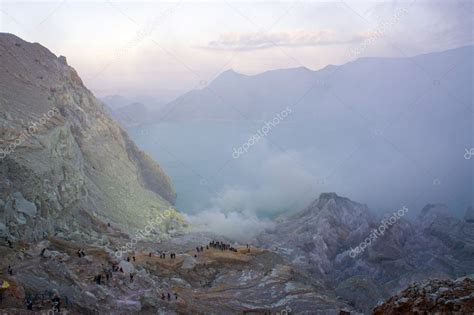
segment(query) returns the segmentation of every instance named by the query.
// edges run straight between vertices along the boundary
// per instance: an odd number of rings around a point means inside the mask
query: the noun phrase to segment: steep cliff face
[[[141,228],[152,218],[170,208],[167,220],[180,220],[179,216],[171,206],[176,197],[170,179],[156,163],[137,147],[124,131],[107,113],[104,107],[84,85],[75,70],[67,64],[65,57],[57,57],[46,48],[36,43],[28,43],[11,34],[0,33],[0,233],[16,239],[37,240],[50,233],[79,234],[90,222],[87,215],[126,228]]]

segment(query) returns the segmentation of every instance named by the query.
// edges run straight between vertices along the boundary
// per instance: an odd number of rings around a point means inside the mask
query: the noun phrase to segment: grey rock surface
[[[324,193],[307,208],[291,216],[282,217],[274,228],[263,233],[257,239],[257,244],[263,247],[272,248],[300,269],[308,271],[312,279],[321,279],[340,296],[360,311],[367,312],[380,301],[404,288],[413,282],[435,277],[446,277],[454,278],[474,273],[474,223],[467,220],[453,217],[446,205],[427,205],[416,220],[410,221],[402,217],[386,229],[383,234],[372,240],[365,250],[351,258],[351,249],[357,246],[384,222],[369,212],[366,206],[331,193]]]
[[[91,231],[104,224],[110,222],[128,232],[143,228],[150,220],[169,208],[171,213],[156,230],[156,237],[167,235],[167,226],[182,219],[172,206],[176,197],[171,181],[156,162],[138,148],[119,125],[109,115],[104,107],[84,85],[76,71],[68,65],[65,57],[58,57],[38,43],[29,43],[11,34],[0,33],[0,162],[0,221],[6,228],[1,229],[12,239],[38,240],[55,233],[71,235],[81,231]]]

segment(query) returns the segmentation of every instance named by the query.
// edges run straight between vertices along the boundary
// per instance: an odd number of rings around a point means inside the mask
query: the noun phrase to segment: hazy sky
[[[253,74],[273,69],[304,66],[315,70],[330,64],[341,64],[363,56],[408,56],[472,44],[472,19],[474,11],[472,1],[449,0],[443,1],[280,1],[176,1],[172,2],[154,1],[6,1],[0,0],[0,31],[13,33],[28,41],[39,42],[58,55],[65,55],[70,65],[76,68],[88,87],[98,95],[118,94],[127,96],[146,95],[168,99],[193,88],[202,87],[219,73],[230,68],[245,74]]]

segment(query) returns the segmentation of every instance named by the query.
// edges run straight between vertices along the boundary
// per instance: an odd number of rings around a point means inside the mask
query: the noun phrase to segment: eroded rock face
[[[38,240],[51,233],[73,234],[85,227],[89,230],[95,228],[88,225],[91,220],[78,213],[85,212],[98,221],[109,222],[127,229],[136,229],[144,226],[152,218],[169,208],[176,198],[170,179],[156,163],[137,147],[120,126],[110,118],[103,106],[85,86],[75,70],[68,65],[64,57],[57,57],[43,46],[26,42],[13,35],[1,33],[0,38],[0,161],[0,231],[13,239]],[[179,220],[177,213],[171,208],[170,221]],[[163,223],[162,232],[167,232]]]
[[[292,264],[310,273],[313,279],[321,279],[340,296],[357,309],[368,313],[374,305],[413,282],[437,277],[454,278],[474,273],[474,224],[467,220],[452,217],[448,208],[443,205],[427,205],[415,221],[409,221],[402,217],[385,229],[383,234],[378,235],[363,251],[356,255],[351,250],[366,240],[384,221],[371,214],[365,206],[332,193],[323,194],[306,209],[290,217],[282,218],[275,228],[260,235],[257,242],[261,246],[270,246],[283,256],[290,260]]]
[[[279,253],[291,260],[294,264],[310,270],[315,276],[322,276],[330,269],[333,262],[341,252],[348,251],[345,255],[349,255],[348,249],[366,236],[366,232],[373,224],[373,220],[366,206],[353,202],[346,198],[340,197],[333,193],[323,194],[306,209],[296,215],[286,218],[281,218],[276,227],[258,236],[258,243],[262,246],[272,246]]]
[[[406,289],[390,298],[385,302],[374,309],[373,314],[376,315],[402,314],[421,314],[425,313],[448,314],[472,314],[474,311],[474,279],[471,277],[465,277],[454,280],[443,280],[435,279],[413,284]]]

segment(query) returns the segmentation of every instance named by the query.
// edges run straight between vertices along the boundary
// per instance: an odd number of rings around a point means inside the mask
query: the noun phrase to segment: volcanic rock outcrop
[[[427,205],[416,220],[411,221],[402,216],[397,217],[392,224],[386,224],[390,217],[380,218],[370,213],[366,206],[331,193],[324,193],[306,209],[291,216],[282,217],[274,228],[261,234],[256,243],[263,247],[271,247],[277,252],[291,261],[293,265],[310,273],[312,279],[321,279],[342,298],[357,309],[366,313],[370,312],[372,307],[415,281],[420,281],[430,278],[456,278],[474,273],[474,223],[467,217],[462,219],[451,216],[446,205]],[[353,250],[374,234],[374,230],[385,224],[386,228],[369,242],[366,248],[356,255]]]
[[[379,315],[402,314],[453,314],[470,314],[474,313],[474,279],[471,277],[464,277],[453,280],[444,280],[434,279],[412,284],[406,289],[392,297],[382,304],[377,306],[374,310],[373,315]]]

